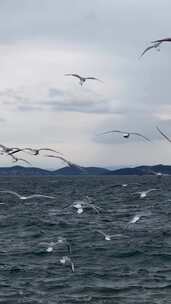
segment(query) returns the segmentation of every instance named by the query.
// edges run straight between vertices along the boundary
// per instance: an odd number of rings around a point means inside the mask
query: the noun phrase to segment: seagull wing
[[[49,151],[61,154],[61,153],[55,150],[48,148],[41,148],[37,150],[41,151],[45,150],[43,151]]]
[[[38,194],[35,194],[27,196],[27,199],[30,199],[35,197],[36,198],[40,198],[43,197],[41,198],[55,199],[55,197],[51,196],[44,195]]]
[[[21,196],[17,193],[13,191],[7,190],[0,190],[1,193],[5,193],[14,195],[18,197],[19,198],[21,198]]]
[[[171,42],[171,38],[162,38],[164,39],[155,40],[157,41],[152,41],[152,43],[158,43],[167,42]]]
[[[155,188],[153,188],[148,190],[147,189],[146,194],[151,192],[152,191],[159,191],[159,189]]]
[[[92,207],[90,208],[94,209],[98,214],[99,212],[98,208],[93,205],[86,202],[84,202],[82,203],[86,206]]]
[[[144,56],[143,55],[151,49],[157,47],[154,45],[150,45],[152,46],[147,47],[140,56],[140,58]]]
[[[104,236],[105,238],[106,235],[103,231],[99,230],[95,230],[95,232],[97,232]]]
[[[171,143],[171,139],[158,128],[160,127],[156,127],[156,128],[159,132],[165,139]]]
[[[69,74],[63,74],[66,76],[72,76],[80,79],[81,81],[82,77],[77,74],[73,73]]]
[[[103,82],[103,81],[95,77],[86,77],[86,80],[96,80],[102,82]]]
[[[133,132],[132,132],[129,134],[136,135],[145,139],[146,141],[151,142],[150,139],[149,139],[143,135],[139,133]]]
[[[129,135],[129,132],[125,132],[118,130],[110,130],[112,131],[108,131],[98,134],[98,136],[112,133],[119,133],[123,134],[128,133]]]
[[[48,155],[44,155],[47,157],[56,158],[61,160],[69,166],[72,167],[76,168],[85,173],[87,173],[86,169],[74,163],[73,163],[62,156]]]
[[[26,160],[21,158],[17,158],[16,161],[22,161],[30,165],[33,165],[28,161]]]

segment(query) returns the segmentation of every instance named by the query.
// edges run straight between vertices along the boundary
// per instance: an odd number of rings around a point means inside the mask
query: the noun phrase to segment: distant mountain
[[[167,174],[171,175],[171,166],[159,164],[160,165],[148,166],[139,166],[132,168],[123,168],[115,170],[111,170],[103,168],[97,167],[84,167],[84,171],[79,170],[77,167],[64,167],[60,169],[52,171],[34,167],[24,167],[20,166],[6,167],[0,167],[0,176],[58,176],[62,175],[66,176],[79,175],[129,175],[149,175],[154,174],[154,172],[158,173]]]
[[[11,175],[12,176],[25,176],[27,175],[34,176],[51,175],[51,171],[46,170],[34,167],[27,167],[17,166],[13,166],[11,167],[0,167],[0,175],[7,176]]]
[[[124,168],[116,170],[112,170],[106,174],[110,175],[149,175],[156,174],[152,172],[160,173],[159,172],[163,174],[171,174],[171,166],[167,165],[166,165],[158,164],[160,165],[148,166],[139,166],[132,168]]]
[[[0,167],[0,176],[43,176],[66,175],[84,175],[82,174],[89,175],[101,175],[106,174],[111,171],[109,170],[104,168],[94,167],[87,167],[85,168],[85,172],[80,170],[76,167],[64,167],[60,169],[53,171],[43,169],[34,167],[27,167],[17,166],[13,166],[11,167]]]
[[[111,171],[109,170],[104,168],[96,167],[86,167],[85,166],[84,171],[80,171],[79,169],[72,167],[74,168],[70,167],[66,167],[59,169],[55,171],[53,171],[53,175],[81,175],[79,174],[84,175],[105,175],[109,173]]]

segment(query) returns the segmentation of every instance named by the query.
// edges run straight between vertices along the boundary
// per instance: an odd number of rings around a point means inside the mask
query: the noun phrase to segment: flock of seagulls
[[[68,166],[76,168],[82,172],[82,173],[86,173],[86,169],[74,163],[69,160],[60,152],[55,150],[48,147],[41,148],[19,147],[10,147],[0,144],[0,155],[5,155],[10,157],[12,162],[16,162],[21,161],[31,165],[31,164],[27,159],[18,157],[18,153],[25,153],[25,155],[40,156],[42,152],[48,152],[53,154],[42,155],[45,157],[52,158],[60,160]],[[68,255],[63,256],[59,261],[62,265],[69,265],[73,273],[75,270],[75,266],[72,260],[71,255],[72,252],[70,243],[66,238],[59,236],[56,241],[48,243],[44,243],[47,247],[45,251],[49,253],[53,252],[54,248],[61,245],[66,247],[67,253]],[[71,208],[75,209],[77,214],[80,215],[86,210],[84,209],[90,209],[96,213],[94,214],[100,214],[102,210],[97,206],[93,203],[90,197],[86,196],[85,199],[81,200],[74,201],[73,203],[66,207],[67,209]],[[11,195],[21,200],[40,199],[45,199],[54,200],[56,197],[52,196],[40,194],[22,195],[16,192],[9,190],[0,190],[0,194],[7,195]],[[151,142],[151,140],[142,134],[137,132],[133,132],[121,130],[110,130],[97,135],[100,136],[115,133],[121,134],[123,138],[128,139],[133,136],[137,136],[148,142]],[[139,57],[142,57],[148,52],[153,49],[160,50],[161,43],[167,42],[171,42],[171,38],[165,38],[153,41],[152,41],[150,46],[145,49]],[[69,76],[78,79],[81,86],[88,80],[93,80],[103,82],[103,81],[95,77],[83,77],[78,74],[72,73],[70,74],[65,74],[65,76]],[[134,215],[133,217],[128,223],[127,227],[136,223],[143,217],[150,216],[152,212],[141,212]],[[95,229],[94,231],[103,237],[105,241],[110,241],[114,238],[120,237],[122,234],[116,234],[112,235],[105,232],[100,229]],[[155,191],[160,191],[156,188],[152,188],[145,191],[136,192],[139,196],[140,199],[145,199],[150,192]],[[156,129],[169,143],[171,140],[157,125]],[[128,184],[123,184],[119,185],[113,185],[118,187],[128,187]],[[156,175],[161,173],[154,172]]]

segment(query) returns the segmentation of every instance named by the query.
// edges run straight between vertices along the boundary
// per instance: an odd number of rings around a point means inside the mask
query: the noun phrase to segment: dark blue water
[[[127,304],[154,303],[158,304],[171,303],[171,200],[171,178],[164,176],[161,180],[156,177],[86,177],[81,177],[36,177],[31,178],[13,177],[0,178],[0,189],[9,189],[23,194],[42,193],[56,196],[56,200],[36,199],[22,201],[13,196],[0,193],[0,211],[0,303],[45,303],[51,304],[88,303],[109,304],[118,303]],[[60,263],[60,259],[69,254],[65,245],[55,246],[52,252],[46,252],[49,242],[55,242],[59,236],[67,238],[72,248],[71,258],[75,265],[75,272],[73,273],[69,264],[64,265]],[[77,214],[74,208],[64,208],[77,200],[82,200],[87,195],[92,197],[95,205],[101,207],[101,213],[97,214],[92,208],[86,208],[82,214]],[[142,211],[152,212],[150,216],[141,218],[136,224],[128,225],[133,216]],[[156,187],[161,190],[152,192],[144,199],[140,199],[136,192]],[[113,235],[120,234],[107,242],[102,235],[96,232],[97,229]],[[120,183],[130,183],[129,187],[113,187]],[[135,182],[141,185],[132,184]]]

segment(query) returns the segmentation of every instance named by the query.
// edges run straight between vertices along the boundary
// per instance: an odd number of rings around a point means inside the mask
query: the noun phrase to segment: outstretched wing
[[[141,134],[136,132],[133,132],[129,134],[136,135],[145,139],[146,141],[151,142],[151,140],[146,137],[145,136]]]
[[[71,76],[76,77],[80,79],[82,78],[80,75],[73,73],[69,74],[63,74],[66,76]]]
[[[86,80],[96,80],[102,82],[103,82],[103,81],[95,77],[86,77]]]
[[[104,236],[105,238],[106,235],[103,231],[99,230],[95,230],[95,232],[97,232]]]
[[[37,150],[42,151],[49,151],[57,153],[61,154],[63,154],[55,150],[48,148],[41,148]]]
[[[18,197],[19,198],[21,198],[21,196],[17,193],[13,191],[7,190],[0,190],[1,193],[5,193],[14,195]]]
[[[48,155],[44,155],[47,157],[56,158],[61,160],[69,166],[74,168],[78,169],[84,173],[87,173],[86,169],[74,163],[73,163],[62,156]]]
[[[165,139],[171,143],[171,139],[159,129],[158,125],[156,128],[159,132]]]
[[[155,47],[155,45],[150,45],[152,46],[147,47],[140,56],[140,58],[144,56],[143,55],[151,49]]]
[[[40,198],[43,197],[41,198],[55,199],[55,197],[51,196],[44,195],[38,194],[34,194],[26,197],[28,198],[26,199],[30,199],[35,197],[36,198]]]
[[[118,130],[110,130],[112,131],[108,131],[98,134],[97,136],[108,134],[113,133],[119,133],[124,134],[129,132],[125,132]]]
[[[167,42],[171,42],[171,38],[162,38],[164,39],[155,40],[157,41],[152,41],[152,43],[158,43]]]

